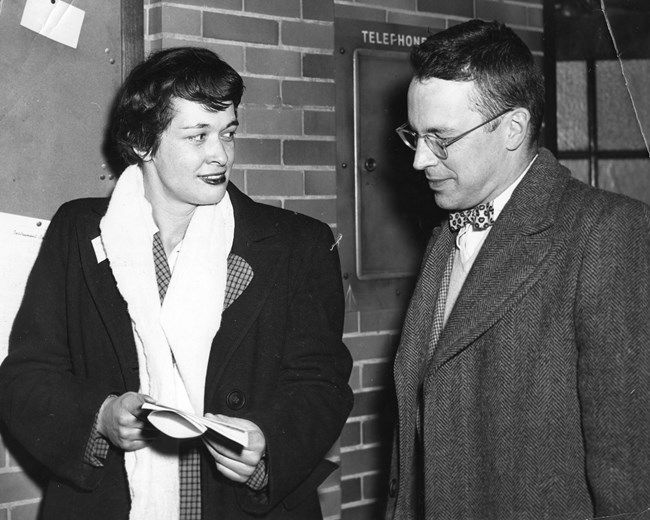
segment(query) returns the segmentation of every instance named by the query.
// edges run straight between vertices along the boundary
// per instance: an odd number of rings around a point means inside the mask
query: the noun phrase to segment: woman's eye
[[[221,138],[225,141],[231,141],[234,139],[235,135],[235,130],[227,132],[226,132],[221,135]]]
[[[195,142],[201,142],[205,140],[206,136],[205,132],[200,134],[192,135],[188,137],[189,140]]]

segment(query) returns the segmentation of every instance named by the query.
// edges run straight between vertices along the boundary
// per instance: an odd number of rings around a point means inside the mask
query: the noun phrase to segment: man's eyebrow
[[[425,130],[426,135],[427,134],[431,134],[438,135],[442,133],[449,133],[453,131],[453,130],[447,127],[430,127]]]

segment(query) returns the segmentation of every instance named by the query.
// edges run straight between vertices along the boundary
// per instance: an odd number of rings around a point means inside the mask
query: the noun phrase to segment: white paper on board
[[[57,0],[53,3],[49,0],[27,0],[20,24],[28,29],[60,43],[75,48],[77,47],[85,13],[86,12],[62,0]]]
[[[49,223],[48,221],[0,212],[0,242],[3,246],[0,250],[0,303],[0,361],[6,356],[8,347],[8,339],[15,316],[23,296],[27,279],[39,250],[45,232]]]

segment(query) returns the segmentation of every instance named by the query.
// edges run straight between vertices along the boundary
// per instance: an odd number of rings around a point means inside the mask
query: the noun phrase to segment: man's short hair
[[[411,51],[411,62],[417,80],[435,78],[453,81],[475,81],[479,96],[475,101],[478,111],[487,119],[509,108],[519,107],[528,109],[531,115],[529,134],[529,144],[535,144],[539,138],[544,109],[544,82],[541,72],[535,63],[531,51],[512,29],[499,22],[474,19],[454,26],[444,31],[432,35]]]
[[[234,69],[209,49],[190,47],[177,47],[152,53],[148,58],[133,69],[121,87],[113,114],[111,131],[114,143],[122,159],[128,164],[140,163],[142,158],[136,151],[153,154],[157,151],[162,134],[174,117],[172,101],[179,98],[200,103],[208,110],[217,111],[226,110],[230,104],[237,108],[241,100],[244,87],[242,78]]]

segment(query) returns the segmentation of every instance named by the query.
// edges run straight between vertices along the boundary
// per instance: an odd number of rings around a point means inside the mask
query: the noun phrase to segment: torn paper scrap
[[[76,48],[77,46],[85,13],[86,12],[61,0],[55,2],[39,0],[27,0],[20,24],[28,29],[65,45]]]

